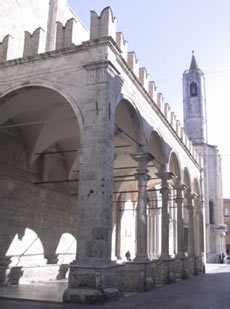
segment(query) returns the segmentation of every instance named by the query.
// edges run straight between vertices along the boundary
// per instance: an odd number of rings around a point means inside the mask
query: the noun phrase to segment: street
[[[155,308],[159,309],[168,308],[173,309],[188,308],[198,308],[219,309],[230,308],[230,265],[216,264],[207,265],[207,273],[186,280],[182,280],[170,285],[157,288],[149,292],[137,293],[123,298],[118,301],[102,305],[93,305],[89,306],[85,305],[65,304],[54,302],[47,302],[29,301],[12,299],[8,299],[1,297],[1,287],[0,290],[0,309],[70,309],[83,308],[87,309],[94,308],[110,309],[117,308]]]

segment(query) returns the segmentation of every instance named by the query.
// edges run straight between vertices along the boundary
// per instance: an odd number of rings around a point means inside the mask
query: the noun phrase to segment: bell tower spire
[[[193,50],[191,62],[189,70],[186,70],[183,75],[183,101],[184,121],[184,125],[185,131],[189,138],[192,140],[193,144],[198,144],[207,143],[207,124],[206,115],[205,92],[205,82],[204,73],[199,69]]]

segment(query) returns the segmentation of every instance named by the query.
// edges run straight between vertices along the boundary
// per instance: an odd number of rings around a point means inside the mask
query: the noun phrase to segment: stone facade
[[[20,58],[13,60],[10,47],[13,39],[4,33],[0,47],[0,117],[1,141],[0,168],[2,185],[0,192],[1,204],[0,245],[0,284],[10,283],[9,272],[12,268],[11,244],[15,236],[23,240],[25,231],[28,227],[36,234],[42,249],[43,259],[57,270],[58,243],[62,234],[67,233],[74,236],[77,241],[76,255],[69,266],[68,287],[63,296],[65,302],[94,303],[116,298],[126,291],[145,291],[180,278],[186,278],[204,270],[204,220],[202,171],[203,161],[161,94],[157,93],[155,83],[149,80],[146,68],[141,68],[134,52],[128,52],[128,46],[122,33],[116,33],[116,21],[110,8],[105,8],[99,16],[92,11],[90,31],[86,30],[78,18],[72,13],[64,0],[52,0],[49,5],[44,0],[41,11],[46,4],[49,14],[41,14],[37,21],[45,23],[48,15],[47,28],[28,29],[33,35],[26,33]],[[19,269],[14,269],[18,274],[18,282],[24,278],[25,266],[22,262]],[[33,241],[17,258],[25,256],[30,260],[27,250],[33,245]],[[131,261],[125,261],[125,252],[131,251]],[[58,19],[58,7],[66,18]],[[62,268],[66,271],[66,266],[60,263],[59,276]],[[26,30],[20,20],[20,29]],[[31,2],[31,11],[36,2]],[[9,224],[15,228],[9,229]],[[35,250],[31,256],[36,256]]]
[[[229,256],[230,254],[230,199],[224,199],[224,223],[226,226],[226,250],[224,250]]]

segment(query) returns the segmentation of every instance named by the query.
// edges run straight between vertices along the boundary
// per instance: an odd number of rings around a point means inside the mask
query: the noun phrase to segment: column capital
[[[139,162],[143,162],[147,163],[152,160],[154,159],[149,155],[151,154],[144,152],[139,152],[141,153],[131,154],[131,156],[135,161]]]
[[[135,178],[138,180],[143,180],[148,181],[152,178],[147,174],[148,172],[147,168],[146,170],[142,170],[138,171],[135,175]]]
[[[176,190],[176,197],[175,201],[178,205],[181,202],[185,201],[184,200],[185,193],[187,189],[187,186],[183,184],[178,184],[172,187]]]
[[[188,187],[187,185],[183,184],[177,184],[173,186],[174,189],[178,191],[185,192],[187,191]]]
[[[175,175],[171,172],[159,172],[155,174],[157,175],[156,176],[163,181],[167,181],[172,179],[174,176]]]
[[[185,197],[189,200],[194,200],[198,198],[198,194],[189,192],[186,192]]]

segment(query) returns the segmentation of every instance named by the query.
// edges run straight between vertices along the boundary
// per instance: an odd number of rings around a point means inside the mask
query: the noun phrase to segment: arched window
[[[190,96],[192,97],[197,96],[197,84],[195,82],[191,82],[190,87]]]

